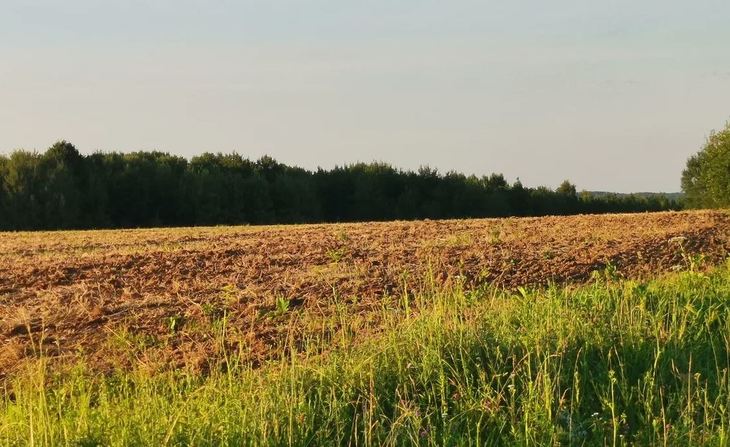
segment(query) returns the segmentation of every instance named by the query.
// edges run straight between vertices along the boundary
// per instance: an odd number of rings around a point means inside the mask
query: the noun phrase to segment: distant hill
[[[622,197],[631,196],[631,195],[640,197],[649,198],[659,198],[664,197],[672,201],[676,201],[681,200],[684,196],[684,194],[680,192],[665,193],[663,192],[648,192],[626,193],[618,193],[603,191],[584,191],[582,192],[595,197],[599,197],[615,196]]]

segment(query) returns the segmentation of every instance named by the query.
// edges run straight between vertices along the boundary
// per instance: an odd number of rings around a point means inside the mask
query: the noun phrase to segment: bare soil
[[[695,212],[586,216],[254,227],[228,227],[37,233],[0,233],[0,377],[8,375],[26,360],[43,357],[59,364],[86,362],[91,369],[107,371],[116,368],[146,367],[152,370],[171,368],[209,369],[234,352],[243,360],[256,364],[281,354],[283,348],[315,336],[324,341],[343,328],[332,316],[344,309],[353,322],[347,330],[364,333],[377,329],[378,308],[401,305],[395,297],[422,292],[424,288],[458,284],[468,288],[488,283],[504,287],[586,281],[594,271],[615,265],[617,274],[637,279],[688,266],[702,257],[707,266],[725,259],[730,249],[730,215],[720,212]]]

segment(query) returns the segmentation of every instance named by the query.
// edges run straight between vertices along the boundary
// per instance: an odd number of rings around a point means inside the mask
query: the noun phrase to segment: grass
[[[581,445],[730,446],[730,267],[729,263],[708,273],[680,272],[648,282],[624,281],[610,274],[596,275],[593,283],[582,287],[557,287],[513,293],[487,288],[469,292],[457,286],[449,290],[434,290],[400,301],[410,309],[382,309],[386,330],[365,340],[348,339],[346,330],[329,353],[307,348],[281,350],[281,358],[256,369],[227,356],[224,368],[204,376],[181,372],[151,375],[138,371],[101,375],[80,368],[56,374],[41,360],[7,384],[0,402],[0,446],[31,445],[307,445],[506,445]]]

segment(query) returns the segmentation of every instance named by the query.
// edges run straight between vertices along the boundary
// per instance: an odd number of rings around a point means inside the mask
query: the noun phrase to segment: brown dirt
[[[289,341],[315,335],[324,340],[339,329],[330,317],[345,304],[348,314],[358,320],[357,330],[368,331],[377,326],[377,309],[396,303],[387,297],[419,292],[429,282],[439,287],[459,281],[469,287],[488,282],[509,288],[558,282],[581,282],[610,262],[626,277],[642,277],[685,265],[689,256],[702,253],[710,264],[726,258],[730,247],[730,216],[720,211],[649,214],[378,223],[258,227],[231,227],[40,233],[0,233],[0,376],[6,375],[27,359],[43,356],[60,363],[86,362],[95,370],[144,366],[154,370],[172,367],[207,369],[233,350],[254,364],[275,355]]]

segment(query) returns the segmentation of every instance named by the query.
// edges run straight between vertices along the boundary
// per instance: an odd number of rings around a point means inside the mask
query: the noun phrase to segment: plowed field
[[[641,277],[697,263],[701,253],[707,265],[725,258],[730,248],[730,216],[718,211],[650,214],[317,225],[270,227],[232,227],[41,233],[0,233],[0,375],[7,374],[26,359],[42,356],[61,363],[83,360],[99,370],[145,365],[152,369],[171,367],[208,368],[231,351],[254,363],[270,358],[285,345],[313,335],[325,340],[346,325],[356,333],[377,330],[378,308],[403,305],[398,298],[406,292],[416,295],[425,288],[458,284],[471,287],[489,282],[509,288],[558,282],[580,282],[610,264],[620,276]],[[334,316],[347,315],[347,324]]]

